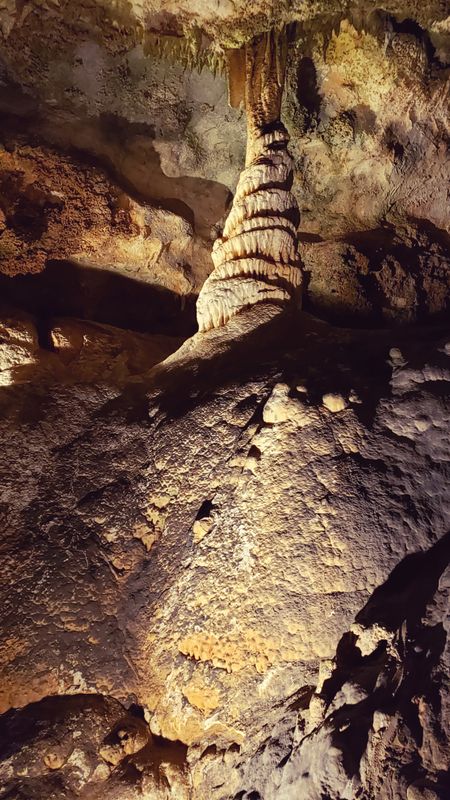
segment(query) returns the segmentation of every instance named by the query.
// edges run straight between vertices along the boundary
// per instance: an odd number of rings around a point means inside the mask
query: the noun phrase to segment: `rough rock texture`
[[[11,711],[3,717],[1,732],[2,762],[0,766],[1,797],[31,798],[35,800],[89,798],[107,797],[116,800],[150,797],[160,800],[172,798],[187,800],[189,792],[189,782],[185,760],[186,748],[175,744],[168,745],[152,737],[143,719],[127,711],[116,700],[102,696],[81,694],[69,698],[51,697],[17,711]]]
[[[449,523],[449,284],[448,146],[449,7],[443,0],[367,2],[199,0],[0,1],[0,676],[0,800],[170,800],[447,800],[450,794]],[[261,165],[252,136],[245,169],[245,122],[240,81],[243,43],[290,23],[283,106],[269,122],[283,132],[281,158],[269,148]],[[276,191],[302,212],[299,236],[305,313],[285,311],[268,294],[267,281],[290,297],[296,278],[281,287],[282,260],[289,272],[298,252],[284,247],[275,217],[295,236],[298,221],[269,201]],[[241,290],[243,261],[254,286],[268,257],[264,302],[249,304]],[[211,302],[228,269],[239,288],[232,316],[227,298],[217,314]],[[255,109],[281,95],[273,80],[265,93],[254,80]],[[200,291],[201,331],[195,334],[195,302]],[[264,204],[247,204],[263,188]],[[285,65],[273,60],[278,81]],[[253,236],[262,208],[265,222]]]
[[[293,164],[288,150],[289,134],[280,119],[282,94],[284,86],[287,38],[271,32],[254,39],[245,48],[242,58],[239,51],[236,65],[230,69],[230,96],[237,99],[239,94],[243,94],[247,120],[247,146],[246,167],[240,176],[231,210],[224,227],[223,235],[214,242],[212,254],[214,270],[204,283],[197,302],[197,318],[200,332],[224,325],[233,316],[259,303],[278,302],[282,307],[298,299],[301,279],[297,232],[299,221],[299,212],[296,199],[290,190],[293,182]]]
[[[275,20],[281,25],[293,19],[307,22],[318,18],[324,21],[335,20],[345,13],[360,16],[370,16],[378,7],[376,0],[357,0],[353,2],[338,0],[295,0],[289,3],[282,0],[256,0],[250,6],[243,0],[143,0],[127,2],[111,0],[95,0],[89,3],[83,0],[75,8],[66,0],[58,0],[43,3],[39,0],[2,0],[2,27],[6,33],[30,16],[37,16],[42,7],[49,18],[58,22],[65,19],[81,28],[89,27],[97,34],[102,31],[101,23],[109,29],[130,27],[137,29],[142,38],[148,32],[179,34],[197,26],[220,42],[234,39],[234,46],[253,35],[269,29]],[[385,0],[382,7],[387,13],[404,17],[406,12],[409,18],[424,26],[429,26],[438,42],[448,31],[445,22],[448,15],[448,6],[442,0],[412,1],[406,7],[402,0]]]
[[[208,70],[189,72],[182,65],[168,61],[163,52],[148,51],[132,32],[113,32],[110,37],[97,37],[90,28],[67,25],[55,27],[55,19],[40,12],[37,17],[28,18],[2,41],[0,107],[4,115],[3,134],[7,148],[21,130],[29,131],[28,136],[60,148],[86,154],[92,160],[103,165],[125,189],[182,216],[206,239],[215,235],[214,227],[226,210],[245,152],[245,130],[242,111],[228,108],[226,81]]]
[[[285,784],[294,794],[305,777],[310,797],[354,795],[359,780],[370,789],[386,772],[376,766],[400,728],[403,743],[390,769],[387,791],[419,781],[441,783],[448,750],[440,751],[447,701],[435,702],[433,693],[445,685],[443,595],[435,592],[449,553],[444,535],[448,525],[448,406],[445,401],[449,348],[440,330],[366,333],[331,329],[308,318],[271,320],[268,307],[266,325],[253,331],[252,313],[229,323],[226,330],[197,335],[144,380],[120,393],[106,388],[29,385],[3,388],[3,494],[2,707],[6,710],[50,695],[90,691],[145,706],[153,733],[190,744],[191,778],[196,798],[247,796],[286,797]],[[353,710],[360,751],[354,751],[351,725],[347,738],[332,735],[339,707],[338,721]],[[329,751],[333,766],[323,766],[322,748]],[[242,335],[242,320],[248,320],[249,333]]]
[[[304,286],[305,307],[343,325],[351,314],[372,324],[425,319],[447,309],[449,229],[448,216],[448,73],[450,61],[448,3],[384,3],[382,11],[374,5],[322,3],[282,4],[252,3],[243,15],[241,3],[196,3],[158,8],[155,4],[67,3],[41,5],[8,1],[1,12],[2,32],[0,51],[2,137],[7,150],[15,147],[18,139],[80,154],[107,169],[120,189],[111,188],[111,206],[118,194],[127,194],[182,217],[177,225],[190,242],[179,259],[190,287],[182,290],[195,296],[213,266],[208,253],[223,224],[244,161],[245,124],[243,111],[227,107],[225,77],[211,73],[232,30],[239,41],[265,27],[271,12],[278,21],[297,19],[297,31],[288,53],[288,79],[282,116],[290,134],[295,167],[294,193],[302,213],[300,234],[302,254],[311,280]],[[135,270],[136,259],[122,251],[111,262]],[[39,213],[42,222],[55,217],[55,208],[44,204]],[[212,26],[226,38],[211,38],[197,26]],[[32,251],[22,264],[21,271],[37,269]],[[8,243],[18,235],[13,229],[6,237]],[[156,270],[159,286],[163,270]],[[144,258],[150,248],[141,246]]]
[[[297,44],[297,58],[291,58],[285,113],[289,129],[299,131],[292,139],[291,151],[295,161],[296,185],[306,242],[302,254],[311,279],[305,297],[309,308],[340,322],[352,315],[390,322],[421,319],[448,309],[449,283],[449,226],[447,188],[450,175],[447,154],[449,129],[448,56],[443,55],[441,61],[426,32],[412,23],[381,16],[362,22],[341,21],[332,34],[320,31]]]
[[[174,337],[140,334],[93,322],[70,318],[40,319],[13,308],[2,308],[0,323],[0,386],[34,383],[51,384],[76,384],[94,382],[103,382],[117,387],[125,385],[131,377],[141,375],[178,348],[182,340]]]
[[[108,179],[103,171],[47,148],[20,145],[9,151],[0,149],[0,285],[3,299],[47,314],[68,313],[154,332],[193,331],[193,301],[210,268],[210,247],[195,235],[190,223],[170,211],[138,202]],[[196,262],[195,274],[189,265]],[[11,278],[25,273],[26,278]]]

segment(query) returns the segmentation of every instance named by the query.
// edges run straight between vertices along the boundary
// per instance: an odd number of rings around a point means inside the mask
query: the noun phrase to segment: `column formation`
[[[279,40],[272,32],[256,39],[245,48],[245,100],[248,130],[246,167],[241,174],[230,213],[226,221],[222,236],[214,244],[212,254],[214,269],[202,288],[197,303],[197,316],[200,332],[222,326],[232,317],[246,308],[262,302],[272,302],[282,305],[299,299],[301,275],[297,236],[299,221],[299,209],[291,188],[293,180],[293,162],[288,150],[289,135],[280,120],[281,98],[284,79],[284,61],[280,52]]]

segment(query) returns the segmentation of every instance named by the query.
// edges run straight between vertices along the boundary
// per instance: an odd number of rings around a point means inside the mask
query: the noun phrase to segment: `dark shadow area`
[[[353,705],[345,704],[331,714],[333,721],[351,720],[352,724],[351,729],[342,736],[339,732],[339,725],[334,726],[338,729],[335,734],[336,745],[346,753],[351,753],[352,763],[347,765],[349,773],[354,774],[356,770],[367,743],[367,737],[373,713],[379,702],[383,691],[377,688],[377,681],[381,673],[386,670],[388,663],[388,655],[385,643],[380,643],[376,649],[369,656],[363,657],[359,649],[356,645],[356,637],[351,633],[344,633],[338,645],[335,657],[335,667],[331,676],[323,685],[321,695],[325,701],[327,709],[345,684],[349,681],[356,684],[368,694],[367,698]],[[353,739],[351,746],[344,742],[349,736]]]
[[[297,71],[297,97],[299,102],[303,108],[304,122],[305,131],[306,130],[317,124],[322,100],[318,87],[317,72],[312,58],[308,57],[304,57],[299,60]]]
[[[357,622],[367,627],[377,623],[389,630],[396,630],[404,619],[413,618],[420,615],[426,604],[435,592],[441,576],[450,562],[450,531],[438,541],[438,542],[425,552],[414,553],[405,557],[401,563],[397,565],[389,577],[382,586],[378,587],[356,618]]]
[[[18,118],[35,116],[38,112],[38,102],[36,98],[31,95],[26,93],[21,85],[12,79],[7,70],[0,54],[0,119],[2,119],[4,114],[17,115]]]
[[[400,263],[412,271],[418,256],[423,252],[428,255],[428,246],[424,246],[421,242],[422,238],[430,244],[435,244],[442,251],[442,255],[447,257],[450,253],[450,236],[446,231],[439,228],[426,220],[410,219],[411,225],[414,225],[414,232],[418,241],[413,241],[409,247],[399,237],[394,227],[386,225],[371,230],[354,232],[344,237],[343,241],[351,244],[369,259],[369,269],[374,272],[382,259],[389,255],[396,257]],[[410,264],[413,258],[414,263]]]
[[[58,316],[73,317],[94,321],[144,333],[155,333],[187,337],[196,331],[195,298],[186,298],[161,287],[136,280],[112,271],[85,266],[69,261],[50,261],[42,272],[36,274],[18,275],[13,277],[0,275],[0,295],[3,302],[18,307],[35,315],[40,319],[39,336],[41,346],[48,344],[45,321]]]
[[[213,504],[212,500],[206,499],[201,505],[195,519],[198,520],[204,519],[209,517],[212,512],[215,508],[214,504]]]
[[[73,774],[69,759],[75,748],[81,749],[92,773],[84,777],[85,786],[90,788],[89,797],[100,798],[124,783],[140,787],[143,773],[154,775],[157,783],[165,776],[165,765],[169,764],[176,768],[181,776],[187,772],[187,746],[181,742],[151,735],[147,724],[141,716],[126,710],[116,699],[98,694],[50,696],[19,709],[13,709],[0,716],[0,775],[4,761],[11,760],[11,769],[7,771],[7,780],[0,787],[0,800],[33,800],[43,800],[52,797],[74,798],[79,796],[78,785],[73,783]],[[106,782],[98,783],[90,778],[98,763],[109,763],[112,771]]]
[[[302,242],[306,243],[319,243],[325,241],[323,237],[317,234],[306,232],[300,229],[298,232],[298,240],[301,244]]]
[[[313,405],[321,403],[323,394],[332,390],[346,396],[354,389],[363,402],[353,405],[354,412],[370,428],[380,396],[390,396],[389,382],[393,371],[386,358],[391,347],[399,347],[408,359],[408,349],[412,340],[419,351],[447,335],[448,327],[410,325],[394,330],[385,328],[378,330],[338,328],[302,312],[287,310],[231,342],[227,348],[216,349],[211,341],[211,353],[208,357],[204,350],[198,358],[194,350],[189,358],[179,362],[175,368],[157,372],[149,384],[127,387],[122,395],[100,410],[101,415],[129,413],[132,408],[140,409],[144,419],[148,419],[148,397],[155,391],[161,416],[170,419],[178,418],[210,398],[229,383],[257,380],[262,374],[270,386],[272,378],[282,375],[285,382],[293,386],[299,379],[299,364],[301,371],[301,379],[306,381],[310,401]],[[256,420],[262,412],[258,405],[253,413]]]
[[[450,261],[450,235],[429,222],[410,218],[411,232],[401,233],[388,223],[375,229],[350,233],[336,241],[351,246],[338,255],[338,273],[345,279],[348,274],[349,287],[353,286],[363,294],[365,305],[360,309],[352,307],[352,300],[346,298],[347,290],[351,299],[353,288],[342,288],[333,273],[329,289],[322,288],[317,296],[310,293],[309,283],[313,283],[314,272],[305,271],[303,308],[335,325],[363,328],[399,327],[414,323],[433,324],[448,320],[450,308],[450,285],[449,281]],[[313,244],[317,241],[300,233],[298,241]],[[403,307],[396,303],[399,294],[407,297]],[[367,267],[363,262],[367,258]]]
[[[50,109],[39,108],[32,102],[21,101],[11,102],[13,88],[8,86],[0,88],[0,114],[1,140],[7,150],[14,150],[16,145],[39,146],[49,147],[60,153],[72,156],[74,160],[87,167],[101,168],[113,181],[139,203],[151,203],[180,216],[191,224],[196,232],[207,239],[211,238],[211,228],[220,221],[231,204],[232,194],[228,187],[217,181],[199,177],[166,175],[162,169],[160,155],[153,143],[156,137],[154,126],[144,123],[134,123],[116,115],[103,113],[99,118],[78,118],[68,112],[54,112]]]
[[[423,46],[425,50],[428,62],[432,64],[434,63],[440,65],[440,61],[436,57],[436,51],[434,46],[431,41],[428,31],[423,28],[414,20],[409,18],[398,20],[393,16],[388,15],[388,18],[394,32],[396,33],[410,35],[417,39]]]
[[[444,254],[448,257],[450,256],[450,235],[447,231],[437,227],[429,220],[420,218],[412,218],[410,221],[415,225],[420,233],[426,234],[431,242],[435,242],[442,250]]]
[[[327,707],[336,700],[344,684],[360,687],[366,695],[361,701],[342,704],[327,716],[324,723],[331,731],[333,744],[341,753],[346,772],[350,775],[357,775],[361,759],[366,749],[374,712],[379,708],[391,715],[398,714],[397,728],[415,742],[415,748],[421,748],[423,740],[423,727],[419,717],[417,697],[425,697],[438,720],[441,710],[441,701],[438,684],[433,674],[446,645],[446,633],[441,625],[422,624],[422,615],[435,594],[439,580],[450,560],[450,532],[427,551],[407,556],[393,571],[385,583],[375,591],[366,605],[356,617],[356,621],[368,627],[378,623],[395,632],[395,648],[389,648],[382,640],[371,654],[363,656],[359,650],[357,636],[350,632],[344,634],[339,642],[334,660],[335,667],[329,679],[325,681],[321,693]],[[411,781],[416,779],[420,769],[420,755],[414,749],[413,760],[406,767]],[[448,775],[441,785],[449,787]]]
[[[66,722],[85,716],[104,718],[108,710],[107,699],[103,695],[91,694],[76,694],[72,695],[50,696],[19,709],[13,708],[0,716],[0,760],[5,760],[25,746],[33,743],[33,740],[41,735],[47,724],[58,727]],[[118,707],[121,705],[114,699]]]
[[[365,133],[372,134],[375,132],[377,125],[377,118],[375,112],[366,104],[361,103],[355,106],[351,111],[354,120],[353,127],[355,134]]]
[[[375,266],[382,256],[391,251],[396,235],[395,229],[386,226],[373,229],[366,231],[357,231],[344,237],[344,241],[352,245],[367,257],[373,261]]]

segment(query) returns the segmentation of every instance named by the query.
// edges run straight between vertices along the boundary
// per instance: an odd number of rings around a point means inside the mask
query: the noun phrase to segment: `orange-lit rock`
[[[0,2],[0,799],[61,800],[445,800],[449,797],[449,436],[448,228],[446,138],[448,134],[448,11],[442,2],[351,3],[206,1]],[[295,22],[281,39],[288,48],[284,102],[278,108],[286,51],[273,51],[274,33],[262,37],[262,68],[247,87],[258,129],[281,118],[289,134],[293,164],[287,160],[285,134],[246,168],[241,45],[265,31]],[[293,293],[297,219],[284,213],[287,200],[303,214],[299,232],[304,312],[283,303]],[[195,304],[200,291],[201,330],[196,333]],[[223,66],[230,65],[230,109]],[[229,278],[237,292],[231,311]]]

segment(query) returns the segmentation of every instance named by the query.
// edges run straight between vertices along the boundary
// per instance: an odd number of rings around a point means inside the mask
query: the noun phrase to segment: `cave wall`
[[[442,2],[329,3],[153,2],[25,2],[0,1],[0,401],[1,453],[0,798],[154,800],[445,800],[449,795],[448,590],[449,334],[448,96],[449,54],[448,7]],[[213,267],[211,251],[224,226],[245,158],[245,111],[228,105],[227,52],[274,25],[291,24],[282,117],[290,134],[303,280],[303,313],[265,304],[239,314],[216,330],[196,332],[195,301]]]
[[[139,274],[139,279],[169,288],[181,297],[195,297],[211,269],[210,248],[222,227],[244,158],[245,124],[243,110],[228,107],[223,52],[220,60],[217,40],[198,32],[199,19],[208,31],[208,4],[191,5],[191,19],[179,8],[176,26],[170,9],[145,8],[145,30],[136,4],[117,20],[96,10],[64,3],[42,8],[27,3],[11,25],[3,22],[1,103],[2,117],[3,231],[0,242],[1,272],[37,271],[50,259],[65,259]],[[306,280],[305,307],[335,322],[409,322],[441,314],[447,308],[448,270],[448,48],[442,11],[429,4],[400,13],[394,8],[339,9],[310,6],[290,16],[298,19],[295,40],[290,49],[283,115],[289,129],[296,176],[294,190],[302,211],[300,234]],[[27,226],[27,211],[38,218],[34,241],[21,238],[20,216]],[[75,222],[74,203],[64,210],[64,188],[80,197],[80,223]],[[225,20],[233,15],[224,5],[221,40],[227,44]],[[17,192],[29,195],[23,209],[17,209]],[[161,222],[161,210],[150,212],[155,206],[173,215]],[[68,237],[67,214],[74,234]],[[245,17],[255,32],[259,26]]]

